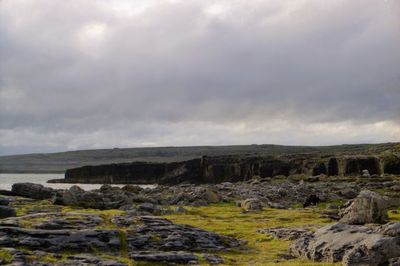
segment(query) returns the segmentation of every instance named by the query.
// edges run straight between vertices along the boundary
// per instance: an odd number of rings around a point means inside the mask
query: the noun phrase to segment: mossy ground
[[[223,257],[226,265],[327,265],[339,265],[330,263],[317,263],[306,260],[285,260],[281,258],[287,251],[291,242],[287,241],[277,240],[268,235],[256,232],[259,229],[282,226],[289,227],[306,227],[314,229],[332,222],[331,220],[321,217],[317,209],[293,209],[289,210],[269,209],[265,209],[261,212],[251,213],[242,213],[241,209],[231,204],[219,204],[205,207],[187,207],[190,212],[183,214],[179,214],[167,215],[166,218],[176,223],[191,225],[247,241],[248,245],[248,249],[242,251],[230,252],[225,252],[218,254]]]
[[[9,251],[2,249],[0,249],[0,264],[5,264],[10,263],[12,259],[12,255]]]
[[[319,204],[316,208],[304,209],[300,206],[296,206],[292,209],[285,210],[275,209],[265,209],[261,212],[249,213],[242,213],[241,209],[230,203],[218,204],[202,207],[184,207],[188,209],[188,213],[172,214],[163,216],[177,224],[185,224],[194,226],[247,241],[247,248],[243,250],[232,252],[222,252],[216,253],[224,258],[224,265],[302,265],[329,266],[341,264],[314,262],[303,259],[299,259],[285,260],[280,256],[286,254],[291,241],[287,241],[277,240],[267,234],[257,233],[258,229],[268,228],[280,226],[297,228],[302,227],[306,227],[312,230],[330,223],[336,222],[321,216],[320,212],[327,207],[325,203]],[[116,229],[120,231],[120,236],[121,242],[123,242],[119,256],[112,256],[101,254],[99,256],[121,261],[129,265],[155,265],[154,263],[136,262],[129,259],[124,228],[119,228],[110,221],[116,215],[121,215],[126,212],[119,210],[103,210],[85,209],[72,207],[54,206],[50,201],[44,200],[42,201],[27,201],[18,204],[18,216],[41,209],[46,210],[57,207],[59,212],[90,213],[100,214],[104,221],[98,228],[105,229]],[[389,215],[390,221],[400,221],[400,210],[389,210]],[[0,257],[6,261],[11,259],[10,254],[5,251],[0,249]],[[42,259],[45,261],[50,262],[56,259],[51,256]],[[32,220],[30,225],[29,223],[22,225],[28,227],[33,225],[36,221]],[[206,265],[205,259],[200,259],[200,263]],[[334,205],[340,205],[341,202],[333,202]],[[67,250],[63,258],[69,254]]]

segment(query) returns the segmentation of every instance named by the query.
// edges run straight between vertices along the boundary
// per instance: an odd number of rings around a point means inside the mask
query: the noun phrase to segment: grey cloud
[[[95,142],[86,137],[72,147],[88,147],[113,144],[100,139],[113,133],[123,139],[118,145],[139,145],[146,143],[170,145],[181,144],[180,139],[197,144],[221,144],[252,142],[262,142],[326,144],[358,140],[378,141],[394,141],[400,125],[400,52],[399,5],[397,1],[278,1],[156,1],[141,13],[131,16],[114,11],[115,3],[127,3],[131,1],[5,1],[0,2],[0,131],[0,140],[13,142],[5,132],[27,130],[37,137],[29,138],[23,134],[19,138],[40,140],[42,146],[53,146],[37,135],[54,136],[54,142],[73,143],[76,136],[103,132]],[[391,125],[380,138],[378,133],[371,137],[361,131],[353,139],[343,129],[341,140],[328,135],[315,138],[315,143],[305,137],[309,129],[301,129],[290,138],[283,138],[281,133],[290,130],[276,121],[292,124],[299,121],[305,125],[345,123],[362,126],[385,122]],[[214,125],[225,125],[219,132],[231,135],[217,141],[209,139],[209,134],[198,128],[191,133],[192,139],[181,138],[179,131],[190,125],[215,130]],[[265,138],[253,136],[252,129],[231,130],[234,124],[249,124],[274,125],[279,133],[275,136],[265,131]],[[24,150],[17,145],[27,146],[26,150],[35,150],[22,140],[13,144],[14,150]],[[217,3],[222,5],[214,14],[207,14]],[[129,130],[140,132],[139,127],[145,128],[142,134],[129,134]],[[170,143],[164,139],[165,131],[169,132]],[[70,148],[66,143],[56,149]]]

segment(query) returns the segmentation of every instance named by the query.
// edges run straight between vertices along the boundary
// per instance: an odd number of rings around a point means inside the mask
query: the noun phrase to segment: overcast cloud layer
[[[400,141],[400,0],[329,0],[325,1],[307,0],[253,1],[243,0],[211,1],[177,0],[110,1],[1,0],[0,5],[0,154],[57,151],[86,148],[184,145],[269,143],[311,145],[370,142]]]

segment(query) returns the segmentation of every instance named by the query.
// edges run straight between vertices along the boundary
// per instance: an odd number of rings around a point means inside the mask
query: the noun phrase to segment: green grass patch
[[[291,242],[287,241],[277,240],[267,234],[257,233],[258,229],[282,226],[289,227],[307,227],[314,229],[333,222],[330,220],[322,217],[317,209],[292,209],[288,210],[272,209],[265,209],[261,212],[255,213],[242,213],[241,209],[231,204],[218,204],[204,207],[186,207],[189,211],[183,214],[174,214],[164,216],[177,224],[185,224],[194,226],[247,241],[248,245],[248,249],[241,251],[223,252],[218,254],[224,258],[225,265],[317,265],[340,265],[338,264],[313,262],[308,260],[297,259],[291,260],[284,260],[279,256],[286,253]]]
[[[1,259],[3,264],[7,264],[11,262],[12,258],[12,254],[8,251],[3,249],[0,249],[0,261]]]

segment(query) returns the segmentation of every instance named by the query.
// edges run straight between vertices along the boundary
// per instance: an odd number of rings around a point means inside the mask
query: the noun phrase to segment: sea
[[[76,184],[70,183],[66,184],[62,183],[47,183],[48,180],[53,179],[63,179],[65,174],[54,174],[46,173],[42,174],[32,173],[15,173],[17,174],[10,173],[4,174],[6,173],[0,173],[0,190],[11,190],[12,185],[15,183],[29,182],[33,183],[42,184],[43,186],[50,187],[56,189],[67,189],[74,185],[78,185],[80,187],[85,190],[91,190],[100,188],[102,184]],[[154,185],[138,185],[144,188],[148,187],[151,188],[156,186]],[[117,185],[111,185],[114,186],[121,187],[125,184],[119,184]]]

